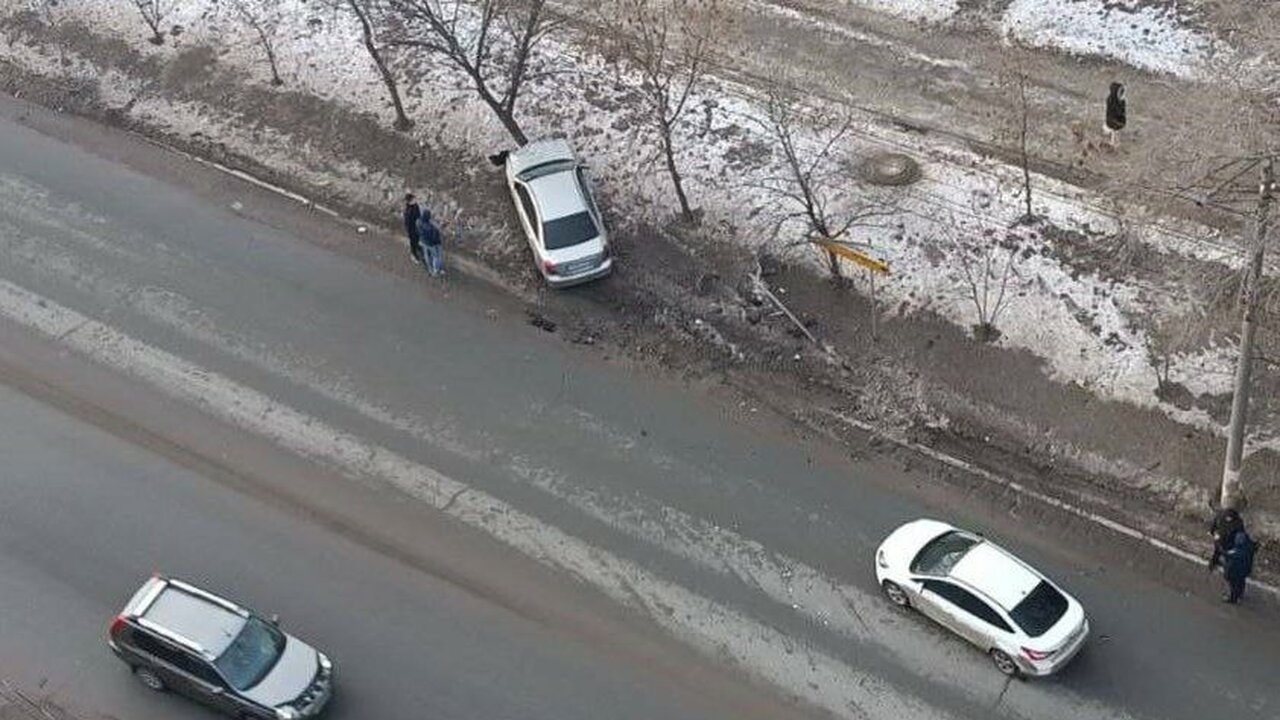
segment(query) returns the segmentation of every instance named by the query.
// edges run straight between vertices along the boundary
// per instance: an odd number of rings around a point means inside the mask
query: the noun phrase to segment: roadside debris
[[[535,310],[526,310],[526,314],[529,324],[547,332],[555,332],[557,325],[555,322],[550,320]]]

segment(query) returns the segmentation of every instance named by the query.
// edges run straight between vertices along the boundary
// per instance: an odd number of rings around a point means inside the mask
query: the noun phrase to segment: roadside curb
[[[320,212],[361,232],[365,232],[378,226],[376,222],[362,220],[315,201],[308,197],[279,185],[262,179],[252,174],[209,159],[133,130],[126,130],[129,134],[154,147],[254,186],[260,189],[297,203],[309,210]],[[507,282],[501,276],[486,265],[455,250],[450,253],[450,264],[459,269],[465,274],[484,282],[527,303],[535,304],[538,300],[536,294]]]
[[[898,434],[834,411],[819,410],[823,413],[851,427],[951,467],[962,471],[1041,503],[1101,526],[1111,531],[1143,543],[1167,554],[1195,564],[1203,564],[1205,558],[1199,554],[1107,517],[1028,487],[1016,481],[1003,477],[967,461],[905,438]],[[1268,593],[1274,600],[1280,600],[1280,587],[1251,578],[1247,580],[1249,587]]]

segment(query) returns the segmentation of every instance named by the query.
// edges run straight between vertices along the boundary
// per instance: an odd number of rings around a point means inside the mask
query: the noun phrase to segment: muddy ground
[[[974,341],[968,331],[927,315],[899,316],[894,308],[876,308],[873,333],[871,306],[864,292],[772,257],[749,257],[725,235],[732,228],[639,227],[616,239],[617,273],[606,281],[564,292],[548,292],[540,283],[517,236],[505,243],[483,242],[480,227],[507,227],[511,211],[499,174],[390,130],[385,119],[357,113],[299,92],[256,86],[219,63],[210,48],[190,47],[167,64],[73,22],[50,28],[32,14],[18,14],[0,26],[10,43],[70,51],[137,84],[141,98],[217,108],[221,120],[298,140],[298,151],[314,167],[331,167],[336,175],[347,162],[401,176],[411,188],[447,187],[465,202],[470,225],[458,228],[451,251],[477,260],[489,276],[527,300],[529,321],[569,342],[670,372],[784,413],[798,421],[797,432],[822,432],[847,441],[851,453],[890,452],[911,465],[934,468],[936,479],[974,489],[975,478],[902,451],[889,438],[907,439],[939,449],[1030,487],[1197,551],[1206,550],[1204,524],[1221,470],[1222,439],[1175,423],[1160,412],[1099,400],[1085,389],[1048,381],[1038,358]],[[206,134],[174,134],[161,116],[134,112],[134,101],[107,100],[97,80],[3,63],[0,67],[0,90],[43,106],[96,119],[261,177],[385,229],[380,241],[399,250],[396,208],[342,191],[346,185],[314,182]],[[1261,558],[1268,576],[1280,568],[1280,523],[1272,519],[1280,503],[1280,457],[1261,451],[1247,461],[1251,519],[1268,545]],[[820,342],[817,346],[748,280],[756,272]],[[1181,399],[1221,418],[1226,406],[1222,397]],[[1013,510],[1026,499],[987,489]],[[881,438],[858,429],[863,422],[884,429]],[[352,233],[351,243],[371,242]]]
[[[11,687],[6,683],[0,680],[0,720],[77,720],[77,716],[60,707],[47,698],[40,697],[20,691]]]

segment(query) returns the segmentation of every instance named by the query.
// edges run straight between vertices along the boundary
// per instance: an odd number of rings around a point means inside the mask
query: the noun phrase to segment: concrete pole
[[[1262,166],[1258,205],[1254,222],[1252,257],[1242,297],[1244,307],[1228,435],[1228,444],[1221,487],[1220,508],[1238,508],[1244,498],[1240,480],[1244,446],[1244,434],[1247,418],[1254,339],[1256,334],[1263,264],[1275,183],[1273,159],[1267,157]]]

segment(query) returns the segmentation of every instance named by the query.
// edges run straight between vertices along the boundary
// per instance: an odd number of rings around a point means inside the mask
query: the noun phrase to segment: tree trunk
[[[675,190],[680,207],[682,218],[687,224],[692,225],[696,223],[696,218],[684,190],[682,177],[675,162],[673,144],[671,135],[672,131],[671,127],[665,123],[660,123],[660,130],[662,137],[664,156],[665,162]]]
[[[275,86],[281,86],[285,83],[279,75],[277,61],[273,46],[265,31],[260,25],[255,28],[260,36],[260,40],[266,54],[272,76],[271,84]]]
[[[1254,341],[1260,309],[1260,292],[1274,183],[1273,160],[1267,159],[1263,164],[1259,200],[1254,223],[1254,247],[1243,299],[1244,308],[1228,436],[1228,445],[1221,486],[1220,503],[1222,508],[1238,508],[1242,501],[1241,472],[1250,388]]]
[[[498,116],[504,127],[520,147],[528,144],[528,140],[524,132],[515,119],[513,112],[503,107],[498,103],[490,101],[489,103],[491,107]]]
[[[1022,155],[1022,166],[1024,185],[1025,219],[1029,224],[1034,220],[1034,216],[1032,202],[1032,193],[1031,176],[1029,168],[1029,159],[1024,137]]]
[[[1026,94],[1026,76],[1020,72],[1019,77],[1020,107],[1021,116],[1020,121],[1020,138],[1021,166],[1023,177],[1024,187],[1025,219],[1027,223],[1031,223],[1034,217],[1032,199],[1032,191],[1031,176],[1029,168],[1029,153],[1028,146],[1029,124],[1029,111]]]
[[[870,321],[870,331],[872,341],[878,341],[878,302],[875,278],[875,271],[868,269],[869,282],[870,288],[870,307],[869,311]]]
[[[164,37],[159,28],[159,21],[154,21],[149,17],[144,14],[144,19],[153,33],[153,37],[149,38],[149,42],[155,45],[160,45],[164,44]]]
[[[375,42],[372,25],[359,0],[348,0],[348,5],[356,15],[361,25],[363,42],[368,53],[373,60],[381,78],[391,97],[396,117],[393,126],[397,130],[404,131],[413,127],[414,123],[406,114],[395,79],[389,70]]]

